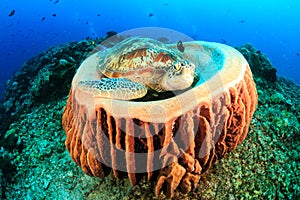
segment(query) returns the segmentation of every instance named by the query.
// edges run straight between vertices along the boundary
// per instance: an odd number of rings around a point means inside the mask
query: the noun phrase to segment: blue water
[[[249,1],[231,0],[218,0],[214,1],[202,0],[150,0],[146,1],[140,0],[60,0],[0,0],[0,45],[0,96],[3,92],[5,83],[27,60],[52,46],[72,41],[77,41],[89,37],[100,37],[105,36],[107,31],[113,30],[119,32],[134,28],[151,26],[169,28],[179,31],[197,40],[202,40],[219,42],[234,46],[250,43],[267,55],[280,74],[293,80],[300,84],[300,17],[299,13],[300,7],[300,1],[292,0],[253,0]]]

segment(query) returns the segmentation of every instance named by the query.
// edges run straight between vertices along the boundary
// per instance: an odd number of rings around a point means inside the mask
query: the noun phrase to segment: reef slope
[[[0,140],[0,199],[134,199],[164,199],[163,194],[157,198],[153,192],[153,185],[149,185],[146,178],[132,188],[128,179],[117,180],[111,175],[103,179],[90,177],[84,174],[81,170],[71,159],[64,146],[65,134],[61,126],[61,116],[66,102],[71,80],[78,66],[89,54],[96,44],[101,42],[103,38],[93,41],[88,39],[83,41],[70,43],[52,48],[27,62],[7,85],[7,90],[0,106],[2,113],[0,119],[4,120],[1,125]],[[175,192],[174,198],[181,199],[247,199],[251,198],[260,199],[295,199],[300,196],[300,120],[299,111],[300,87],[288,79],[276,76],[276,70],[266,56],[249,44],[237,48],[247,59],[253,72],[259,96],[259,103],[250,126],[249,132],[244,142],[234,151],[214,165],[207,173],[203,175],[197,188],[191,192],[185,195]]]

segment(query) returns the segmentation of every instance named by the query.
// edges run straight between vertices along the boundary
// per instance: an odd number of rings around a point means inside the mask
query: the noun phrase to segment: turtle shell
[[[117,44],[111,48],[104,51],[100,51],[98,54],[99,60],[99,64],[98,69],[106,76],[110,78],[115,77],[124,77],[129,78],[133,81],[140,81],[141,78],[148,79],[158,79],[171,67],[174,62],[182,60],[182,59],[179,55],[179,51],[173,49],[171,50],[163,43],[154,39],[133,37],[125,40]]]

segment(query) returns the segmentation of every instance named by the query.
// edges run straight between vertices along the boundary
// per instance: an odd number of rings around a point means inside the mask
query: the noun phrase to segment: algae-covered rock
[[[4,186],[5,182],[3,174],[1,168],[0,171],[0,199],[4,199]]]
[[[16,74],[6,84],[6,90],[0,102],[0,146],[10,151],[14,149],[21,150],[22,147],[21,142],[17,145],[18,137],[10,130],[7,132],[11,123],[20,119],[20,115],[26,113],[31,112],[31,109],[37,105],[37,104],[60,100],[68,94],[71,82],[77,68],[80,64],[90,53],[95,48],[95,44],[99,43],[107,37],[97,39],[93,40],[88,38],[79,42],[72,42],[55,47],[51,47],[46,51],[41,53],[37,56],[28,60]],[[3,168],[5,174],[9,173],[9,168]]]
[[[245,44],[245,45],[238,47],[237,46],[237,50],[241,52],[248,62],[252,70],[253,74],[257,77],[261,77],[270,82],[273,82],[277,80],[276,74],[277,70],[272,66],[271,62],[261,51],[257,50],[250,44]]]
[[[0,126],[0,144],[9,125],[13,117],[18,117],[19,114],[25,112],[37,103],[57,100],[67,95],[70,88],[71,81],[79,64],[93,51],[97,43],[98,44],[109,36],[93,40],[88,38],[79,42],[72,42],[55,47],[51,47],[46,51],[31,59],[24,63],[21,69],[14,75],[12,79],[7,81],[6,86],[6,90],[1,100],[0,109],[1,113],[0,118],[1,121]]]

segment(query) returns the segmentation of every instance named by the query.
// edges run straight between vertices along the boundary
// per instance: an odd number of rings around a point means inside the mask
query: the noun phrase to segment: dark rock
[[[111,37],[117,34],[117,32],[113,31],[109,31],[105,34],[107,34],[107,37]]]
[[[273,82],[277,81],[277,77],[276,74],[277,70],[272,65],[270,61],[261,51],[257,50],[250,44],[245,44],[245,45],[238,47],[236,47],[237,50],[241,52],[248,62],[253,73],[254,77],[260,77],[264,79],[269,82]]]

